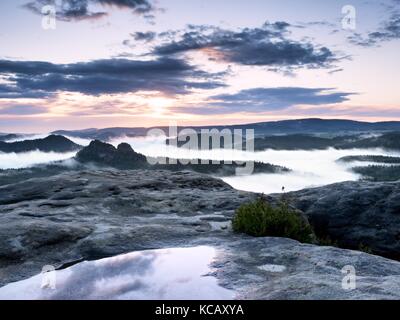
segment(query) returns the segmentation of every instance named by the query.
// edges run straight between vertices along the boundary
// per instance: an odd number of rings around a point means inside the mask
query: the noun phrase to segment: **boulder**
[[[358,181],[338,183],[317,188],[306,189],[286,194],[293,205],[304,212],[313,226],[317,235],[322,238],[330,238],[333,242],[337,242],[341,247],[357,249],[364,249],[380,255],[395,259],[400,260],[400,182],[377,182]]]

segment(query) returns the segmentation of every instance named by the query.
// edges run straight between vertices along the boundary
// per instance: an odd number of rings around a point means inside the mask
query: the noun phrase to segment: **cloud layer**
[[[300,67],[315,68],[327,67],[337,60],[333,52],[325,47],[321,47],[307,41],[296,41],[288,38],[290,25],[285,22],[278,22],[271,24],[266,22],[261,28],[244,28],[238,31],[225,30],[218,27],[208,26],[189,26],[186,30],[178,31],[171,31],[160,34],[159,38],[164,41],[159,45],[154,48],[153,53],[159,56],[168,56],[181,54],[193,51],[201,51],[211,53],[210,58],[216,60],[243,65],[254,66],[265,66],[273,68],[282,68],[291,69]]]
[[[90,7],[93,5],[110,6],[122,9],[128,9],[137,14],[148,15],[155,9],[149,0],[62,0],[58,1],[62,5],[56,5],[56,15],[58,19],[66,21],[100,18],[107,15],[107,11],[92,11]],[[53,0],[36,0],[26,3],[25,7],[37,14],[42,14],[42,8],[46,5],[53,5],[58,4]]]
[[[185,94],[194,89],[211,89],[224,86],[219,80],[221,74],[212,74],[199,70],[182,60],[171,58],[160,58],[155,60],[141,61],[137,60],[115,59],[96,60],[88,62],[80,62],[68,64],[55,64],[47,62],[0,60],[0,76],[8,82],[8,84],[0,84],[0,98],[45,98],[59,91],[76,92],[88,95],[115,94],[142,91],[156,91],[168,94]]]
[[[377,31],[371,32],[366,35],[368,36],[363,36],[357,33],[349,37],[350,42],[354,44],[366,47],[375,46],[383,42],[387,41],[396,40],[400,39],[400,13],[396,13],[398,14],[393,14],[389,20],[385,22],[383,26]]]
[[[376,46],[383,42],[395,40],[400,40],[400,9],[399,11],[400,0],[392,0],[393,5],[390,8],[390,12],[389,16],[386,20],[382,21],[378,30],[371,32],[364,36],[362,34],[356,33],[349,37],[350,42],[354,44],[366,47]]]
[[[29,105],[24,105],[12,104],[14,105],[10,105],[3,107],[0,106],[0,115],[28,115],[39,114],[47,112],[47,108],[41,106]]]
[[[329,88],[313,88],[291,87],[279,87],[275,88],[258,88],[243,90],[234,94],[224,94],[211,97],[212,102],[202,107],[192,107],[176,108],[175,111],[180,112],[202,114],[225,114],[239,112],[245,112],[252,113],[273,111],[285,109],[295,106],[302,105],[326,105],[340,103],[348,100],[351,93],[339,92],[334,92]]]

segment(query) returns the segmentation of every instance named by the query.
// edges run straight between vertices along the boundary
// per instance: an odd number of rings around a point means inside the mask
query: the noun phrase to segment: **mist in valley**
[[[134,150],[147,156],[158,157],[168,157],[182,159],[205,159],[216,160],[257,161],[286,167],[292,170],[292,172],[268,174],[257,174],[253,175],[224,177],[223,180],[236,189],[253,192],[274,193],[281,192],[284,186],[286,191],[294,191],[310,187],[315,187],[338,182],[360,179],[360,175],[351,171],[351,167],[373,165],[369,162],[345,162],[337,161],[340,157],[355,155],[375,155],[400,156],[400,152],[391,152],[381,149],[359,149],[343,150],[331,149],[310,151],[300,150],[268,150],[257,152],[227,149],[201,150],[192,150],[165,145],[166,136],[152,136],[148,137],[119,137],[109,142],[116,147],[123,142],[130,144]],[[0,153],[0,169],[15,169],[31,167],[38,164],[51,163],[68,159],[75,156],[77,152],[60,153],[33,151],[24,153]],[[66,136],[69,140],[86,147],[91,140]],[[28,139],[37,139],[47,137],[46,133],[29,137]]]
[[[260,174],[244,176],[225,177],[222,179],[236,189],[253,192],[274,193],[281,192],[283,186],[288,191],[295,191],[310,187],[315,187],[343,181],[358,180],[361,176],[351,171],[352,167],[360,165],[366,166],[374,163],[360,162],[347,163],[336,161],[342,157],[352,155],[375,155],[400,156],[400,152],[391,152],[381,149],[362,149],[340,150],[332,148],[324,150],[307,151],[303,150],[267,150],[259,152],[248,152],[244,151],[219,149],[213,150],[192,150],[165,145],[166,136],[138,138],[122,137],[109,142],[115,146],[122,142],[128,142],[134,150],[149,156],[163,156],[182,159],[190,159],[194,158],[216,160],[257,161],[287,167],[293,171],[288,173]]]
[[[51,152],[31,151],[32,152],[18,153],[0,153],[0,169],[15,169],[28,168],[40,164],[50,163],[63,160],[69,159],[75,156],[76,152],[60,153]]]

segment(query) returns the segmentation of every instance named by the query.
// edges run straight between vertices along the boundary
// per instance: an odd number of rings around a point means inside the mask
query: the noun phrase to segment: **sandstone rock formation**
[[[305,213],[318,235],[324,237],[329,236],[333,241],[337,241],[340,246],[350,248],[358,249],[362,247],[366,248],[377,254],[400,260],[400,182],[377,182],[357,181],[355,182],[345,182],[293,192],[287,195],[294,205]]]
[[[214,275],[222,286],[235,291],[238,298],[257,299],[400,299],[400,263],[380,257],[356,251],[302,244],[292,240],[280,238],[255,238],[233,233],[229,224],[234,212],[241,203],[253,200],[257,195],[235,190],[220,180],[190,172],[174,172],[154,170],[114,170],[109,169],[67,172],[54,176],[34,179],[0,187],[0,285],[26,278],[39,273],[45,264],[63,268],[83,260],[91,260],[139,250],[206,245],[214,247],[218,250],[218,256],[213,264]],[[395,186],[387,186],[381,192],[372,185],[366,188],[371,191],[364,205],[396,203]],[[357,290],[347,291],[342,288],[342,268],[347,265],[353,265],[357,274]],[[302,202],[298,202],[312,219],[314,191],[305,191]],[[335,189],[340,189],[339,185],[330,189],[331,194],[319,194],[320,198],[327,197],[342,209],[348,208],[334,194]],[[362,228],[366,228],[367,235],[373,233],[372,227],[360,224],[352,234],[362,233]],[[387,205],[383,212],[395,216],[394,205]],[[338,219],[344,229],[345,212],[339,210]],[[353,217],[353,221],[357,222],[362,213]],[[334,208],[331,202],[327,201],[325,206]]]

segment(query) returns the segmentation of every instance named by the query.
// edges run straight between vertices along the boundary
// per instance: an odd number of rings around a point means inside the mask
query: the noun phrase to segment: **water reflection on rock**
[[[56,289],[41,288],[43,278],[41,274],[25,280],[9,284],[0,289],[0,299],[230,299],[234,298],[234,293],[217,285],[217,279],[209,275],[212,270],[209,266],[216,254],[215,248],[202,246],[203,247],[165,249],[157,250],[134,252],[100,260],[80,263],[64,270],[55,271]]]

